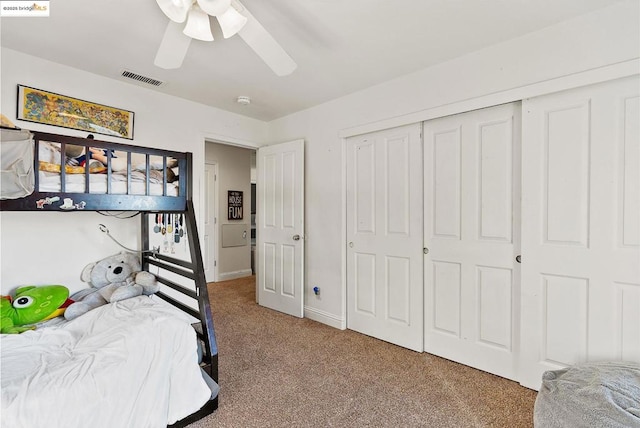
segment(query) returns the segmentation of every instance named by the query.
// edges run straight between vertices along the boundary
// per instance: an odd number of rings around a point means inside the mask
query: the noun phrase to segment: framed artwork
[[[243,220],[243,191],[228,190],[228,220]]]
[[[91,102],[21,85],[18,85],[17,110],[17,119],[32,122],[85,131],[100,134],[120,137],[132,140],[133,136],[134,112]]]

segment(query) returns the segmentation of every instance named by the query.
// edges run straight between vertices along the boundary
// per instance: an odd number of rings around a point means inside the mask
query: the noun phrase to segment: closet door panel
[[[433,224],[433,235],[441,237],[448,237],[454,239],[460,239],[461,179],[461,133],[459,128],[441,130],[432,136],[433,146],[433,158],[426,173],[433,174],[433,184],[432,189],[434,202],[432,206]]]
[[[635,77],[590,86],[523,101],[522,190],[522,333],[521,384],[536,389],[540,388],[542,372],[585,361],[608,359],[624,359],[640,362],[638,315],[640,309],[637,291],[640,287],[640,254],[637,236],[639,218],[640,182],[638,174],[640,130],[638,104],[640,81]]]
[[[409,257],[403,257],[387,256],[385,259],[385,277],[386,311],[388,318],[391,322],[396,322],[402,325],[409,325],[411,312],[410,308],[411,288],[411,280],[410,269],[411,261]]]
[[[570,105],[560,109],[547,111],[545,121],[546,132],[544,138],[545,159],[543,167],[545,172],[544,203],[544,242],[551,244],[555,243],[588,247],[589,218],[588,211],[590,188],[589,177],[590,155],[590,137],[589,128],[590,108],[588,101],[582,101],[574,105]]]
[[[587,305],[588,279],[553,275],[541,275],[543,295],[543,310],[547,315],[544,323],[542,356],[547,362],[563,365],[569,365],[572,361],[583,359],[587,353],[587,321],[588,309]]]
[[[376,317],[376,291],[374,286],[376,282],[376,259],[375,254],[356,253],[354,256],[354,272],[355,312],[364,316]]]
[[[457,338],[460,337],[461,311],[461,264],[434,260],[431,260],[431,269],[433,273],[431,280],[433,294],[431,298],[433,302],[433,307],[431,313],[433,317],[431,327],[441,333],[452,335]]]
[[[622,360],[633,361],[640,353],[640,286],[636,284],[630,284],[616,283],[617,293],[616,305],[618,309],[617,326],[618,335],[616,351]]]
[[[385,182],[384,193],[389,201],[385,205],[385,226],[387,234],[405,238],[410,234],[411,210],[411,179],[410,154],[409,139],[403,138],[398,138],[387,143],[385,149]]]
[[[347,322],[347,328],[418,351],[423,351],[423,301],[422,228],[423,224],[422,177],[421,124],[415,124],[349,138],[346,143],[347,175]]]
[[[355,176],[355,188],[352,196],[355,200],[352,221],[354,222],[353,229],[359,234],[375,234],[376,220],[376,195],[377,193],[375,176],[376,166],[376,156],[375,147],[372,141],[368,140],[356,143],[353,149],[354,163],[352,172]]]
[[[478,181],[480,201],[479,206],[479,240],[496,240],[506,242],[512,242],[513,216],[513,168],[512,161],[513,153],[511,141],[512,126],[511,119],[497,122],[481,125],[480,131],[481,135],[479,141],[480,146],[478,151],[479,177]]]
[[[512,350],[512,322],[511,318],[513,283],[513,273],[512,269],[496,268],[479,266],[477,270],[478,276],[477,288],[478,302],[478,332],[479,340],[487,345],[501,348],[508,351]]]
[[[519,286],[515,263],[517,244],[517,208],[514,204],[519,198],[518,164],[515,157],[519,152],[519,104],[509,104],[424,122],[425,190],[425,245],[430,250],[425,257],[425,351],[511,379],[516,379],[519,308]]]
[[[620,239],[619,245],[631,248],[640,246],[640,129],[637,125],[637,119],[640,115],[640,97],[629,97],[624,100],[624,121],[623,136],[620,149],[621,153],[620,160],[621,165],[619,181],[620,185],[618,203],[618,210],[621,216],[618,221],[620,226],[618,231]]]

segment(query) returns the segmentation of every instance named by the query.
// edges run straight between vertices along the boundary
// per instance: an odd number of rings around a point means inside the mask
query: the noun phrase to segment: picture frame
[[[243,220],[243,191],[232,190],[228,190],[228,220]]]
[[[133,140],[134,120],[134,112],[119,108],[104,105],[19,84],[17,94],[17,119],[25,121],[85,131],[92,133],[113,136]]]

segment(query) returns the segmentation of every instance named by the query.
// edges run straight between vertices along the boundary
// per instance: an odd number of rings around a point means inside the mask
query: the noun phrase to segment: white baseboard
[[[304,309],[304,317],[333,327],[342,330],[346,330],[346,321],[340,317],[318,309],[305,306]]]
[[[246,277],[252,275],[252,270],[250,269],[245,269],[243,270],[235,271],[231,272],[219,273],[218,277],[219,275],[218,281],[224,281],[229,280]]]

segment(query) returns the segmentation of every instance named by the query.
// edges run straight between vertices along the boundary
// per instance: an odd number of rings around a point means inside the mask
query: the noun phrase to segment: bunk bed
[[[163,321],[144,322],[125,317],[122,313],[140,312],[143,318],[149,313],[173,314],[185,325],[196,343],[195,350],[196,371],[200,376],[192,389],[201,393],[203,384],[208,388],[204,402],[184,416],[187,406],[179,409],[190,385],[181,385],[171,372],[163,372],[170,385],[178,385],[183,390],[155,392],[160,396],[167,395],[169,410],[160,409],[170,416],[161,426],[182,427],[214,412],[218,405],[218,353],[213,321],[206,284],[192,198],[192,154],[123,144],[40,132],[3,128],[3,152],[9,141],[27,138],[27,149],[20,145],[17,162],[30,171],[19,173],[11,196],[2,195],[0,211],[55,211],[62,212],[97,211],[139,212],[141,220],[142,269],[153,273],[162,287],[153,297],[141,296],[96,309],[59,328],[34,330],[39,334],[33,342],[40,346],[67,326],[77,328],[75,321],[102,318],[113,320],[127,318],[127,326],[119,334],[144,335],[145,341],[149,334],[134,331],[137,325],[159,329]],[[26,332],[19,335],[3,335],[3,353],[10,353],[12,358],[3,359],[2,374],[2,421],[33,426],[23,411],[34,407],[24,406],[30,397],[8,396],[17,388],[5,386],[5,381],[29,383],[48,376],[35,356],[44,350],[36,348],[32,355],[11,354],[9,347],[19,336],[30,337]],[[183,219],[190,261],[159,253],[157,248],[150,248],[151,223],[157,216],[176,215]],[[109,406],[109,396],[123,400],[122,395],[128,390],[144,389],[137,385],[121,385],[113,390],[89,391],[100,386],[98,380],[104,373],[90,374],[86,377],[96,385],[71,386],[79,395],[97,393],[104,400],[88,401],[78,416],[105,414],[92,410],[91,406]],[[104,350],[107,365],[113,356],[125,351],[113,348],[113,340],[106,338],[100,349],[92,349],[91,359],[99,359]],[[154,355],[147,354],[138,356],[138,371],[170,370],[171,364],[157,367]],[[13,362],[25,364],[34,359],[33,364],[37,372],[28,380],[19,377],[27,374],[14,373],[11,366]],[[50,398],[55,401],[64,388],[57,386],[50,391],[37,391],[30,386],[21,388],[29,394],[40,393],[34,401]],[[69,152],[84,152],[84,166],[69,162]],[[172,330],[173,354],[178,354],[175,348],[184,340],[183,334]],[[63,346],[58,361],[78,357]],[[83,420],[83,426],[103,427],[105,421]],[[102,153],[102,166],[94,163],[88,153]],[[128,425],[149,420],[123,415]],[[46,416],[51,422],[46,426],[57,426],[55,414]],[[89,333],[64,331],[83,338]],[[160,342],[150,345],[152,350],[164,345]],[[135,361],[136,355],[127,355],[125,359]],[[192,317],[188,323],[181,316]],[[91,335],[100,329],[92,327]],[[48,379],[49,388],[55,380]],[[64,407],[60,411],[75,411]],[[133,400],[145,401],[141,396]],[[193,357],[182,355],[183,360]],[[109,311],[122,311],[112,315]],[[79,364],[87,363],[80,358]]]

